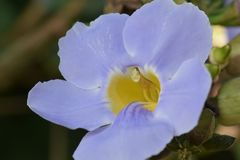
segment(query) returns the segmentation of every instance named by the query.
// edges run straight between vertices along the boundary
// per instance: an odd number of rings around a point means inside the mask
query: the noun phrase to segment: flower
[[[101,16],[88,26],[78,22],[67,33],[59,42],[60,71],[66,80],[54,80],[36,84],[29,93],[28,104],[32,110],[47,120],[71,129],[82,128],[90,131],[82,140],[73,156],[77,160],[142,160],[159,153],[173,137],[190,131],[197,123],[211,85],[211,78],[204,65],[211,48],[211,28],[207,16],[196,7],[189,3],[177,5],[171,0],[156,0],[145,5],[130,16],[123,14],[109,14]]]

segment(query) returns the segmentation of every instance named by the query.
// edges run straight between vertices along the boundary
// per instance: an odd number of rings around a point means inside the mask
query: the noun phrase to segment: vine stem
[[[184,148],[178,151],[178,160],[192,160],[192,153],[185,148]]]

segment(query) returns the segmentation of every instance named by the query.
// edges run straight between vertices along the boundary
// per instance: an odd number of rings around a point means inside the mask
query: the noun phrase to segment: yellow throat
[[[137,67],[129,67],[126,73],[115,73],[112,75],[108,85],[107,92],[107,99],[109,100],[111,109],[114,114],[117,114],[130,103],[137,102],[143,104],[144,108],[150,111],[154,111],[156,107],[159,98],[160,90],[160,82],[157,76],[151,71],[147,71],[146,73],[142,73]]]

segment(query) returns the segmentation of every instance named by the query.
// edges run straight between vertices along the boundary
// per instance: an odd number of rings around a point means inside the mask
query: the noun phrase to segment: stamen
[[[133,102],[138,102],[143,103],[144,108],[149,110],[150,111],[154,111],[157,105],[159,97],[160,91],[160,83],[158,79],[153,72],[147,71],[146,73],[141,71],[138,67],[132,66],[134,67],[129,67],[127,68],[127,72],[121,74],[117,74],[113,76],[109,84],[108,93],[107,91],[107,96],[111,103],[111,108],[114,113],[118,114],[124,107]]]
[[[144,97],[145,97],[147,101],[151,102],[155,102],[159,99],[158,98],[160,90],[160,88],[155,84],[144,76],[137,67],[129,67],[128,70],[128,72],[131,78],[135,83],[139,83],[139,84],[143,90]]]
[[[140,84],[143,89],[143,93],[147,101],[152,102],[157,102],[158,100],[160,89],[161,88],[157,88],[159,87],[151,81],[146,78],[142,75],[139,84],[140,82]]]

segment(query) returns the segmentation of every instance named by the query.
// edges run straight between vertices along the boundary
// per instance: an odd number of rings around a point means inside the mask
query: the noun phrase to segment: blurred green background
[[[80,21],[88,23],[105,12],[121,12],[130,13],[143,4],[138,0],[132,0],[126,1],[116,0],[113,4],[106,0],[0,0],[0,160],[65,160],[72,159],[72,154],[83,136],[87,132],[81,129],[72,131],[53,124],[39,117],[28,109],[26,103],[28,91],[39,81],[46,81],[52,79],[62,78],[58,69],[59,60],[57,55],[58,47],[57,43],[59,38],[65,34],[75,21]],[[237,145],[231,150],[219,153],[213,153],[206,155],[201,155],[199,159],[220,160],[240,160],[240,147]],[[220,23],[215,16],[212,22]],[[124,5],[120,2],[124,1]]]
[[[28,91],[39,81],[45,81],[57,78],[62,78],[58,69],[58,64],[59,60],[57,54],[58,47],[57,43],[59,38],[64,35],[67,30],[72,26],[75,21],[82,21],[88,23],[103,13],[103,9],[105,4],[105,0],[13,0],[0,0],[0,84],[0,160],[63,160],[72,159],[72,154],[79,143],[81,138],[86,132],[82,130],[71,131],[62,127],[50,123],[39,117],[28,109],[26,103]]]

